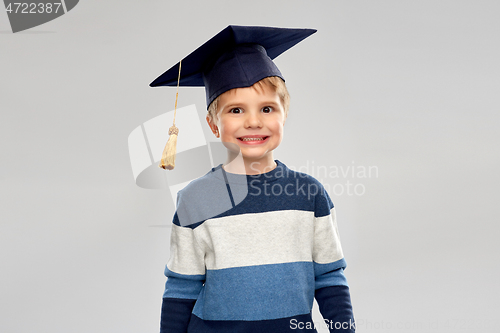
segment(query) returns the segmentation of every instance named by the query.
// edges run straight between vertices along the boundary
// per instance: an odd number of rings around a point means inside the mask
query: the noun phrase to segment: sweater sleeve
[[[186,333],[193,308],[205,281],[205,273],[204,252],[199,245],[194,234],[193,226],[187,225],[183,225],[179,219],[179,208],[182,204],[178,197],[178,208],[174,216],[172,227],[170,243],[171,252],[170,257],[165,269],[165,276],[167,277],[161,310],[160,333]]]
[[[313,257],[315,274],[315,296],[321,313],[331,332],[355,332],[355,325],[348,284],[344,272],[346,265],[341,246],[337,225],[335,211],[333,204],[327,192],[321,187],[320,193],[315,200],[315,223]]]

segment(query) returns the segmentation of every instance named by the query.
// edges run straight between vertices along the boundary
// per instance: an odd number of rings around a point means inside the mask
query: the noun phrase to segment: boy
[[[282,76],[272,59],[316,31],[309,29],[284,29],[278,28],[229,26],[183,60],[180,85],[202,85],[206,88],[208,112],[207,121],[212,131],[224,143],[228,153],[227,161],[191,183],[178,193],[176,212],[173,219],[171,238],[171,255],[165,271],[167,279],[163,300],[160,332],[192,333],[317,332],[310,316],[314,297],[330,331],[354,332],[354,321],[347,282],[343,273],[345,265],[337,229],[333,204],[323,187],[317,180],[305,174],[292,171],[281,162],[273,159],[273,151],[281,142],[290,99]],[[178,65],[173,67],[153,82],[152,86],[177,84]],[[208,203],[209,199],[216,199],[216,204]]]

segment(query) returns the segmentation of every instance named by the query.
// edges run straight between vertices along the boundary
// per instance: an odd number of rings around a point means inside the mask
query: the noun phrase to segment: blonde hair
[[[284,81],[279,77],[275,76],[271,76],[263,79],[255,83],[254,86],[256,85],[260,86],[265,85],[272,88],[278,95],[282,104],[284,111],[285,118],[287,118],[290,101],[290,97]],[[218,105],[220,98],[221,94],[209,105],[207,115],[213,123],[218,119]]]

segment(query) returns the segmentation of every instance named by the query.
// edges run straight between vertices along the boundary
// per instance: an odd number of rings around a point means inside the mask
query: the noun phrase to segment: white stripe
[[[181,274],[205,274],[205,267],[212,270],[236,267],[307,261],[313,261],[324,264],[334,262],[343,258],[334,209],[329,216],[314,218],[314,212],[295,210],[274,211],[270,212],[235,215],[214,219],[207,220],[201,225],[194,229],[173,225],[171,240],[171,257],[167,267],[171,270]]]
[[[192,229],[178,226],[176,225],[172,225],[171,234],[171,249],[170,258],[167,264],[168,269],[179,274],[192,275],[205,274],[204,254],[198,245],[194,236]]]
[[[335,208],[331,208],[330,215],[327,216],[316,218],[315,225],[314,245],[313,258],[316,263],[330,263],[339,260],[343,258],[343,252],[341,246],[336,219]]]
[[[193,231],[206,252],[205,262],[207,269],[219,269],[236,267],[304,261],[312,261],[314,226],[314,212],[290,210],[237,215],[208,220]]]

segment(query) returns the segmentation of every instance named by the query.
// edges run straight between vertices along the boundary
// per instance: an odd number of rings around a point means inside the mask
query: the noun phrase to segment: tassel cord
[[[159,167],[165,169],[170,170],[174,169],[175,165],[176,150],[177,138],[179,130],[175,125],[176,110],[177,106],[179,85],[180,85],[181,61],[179,63],[179,69],[177,87],[175,103],[174,111],[173,124],[169,129],[169,138],[163,152],[161,160]]]

